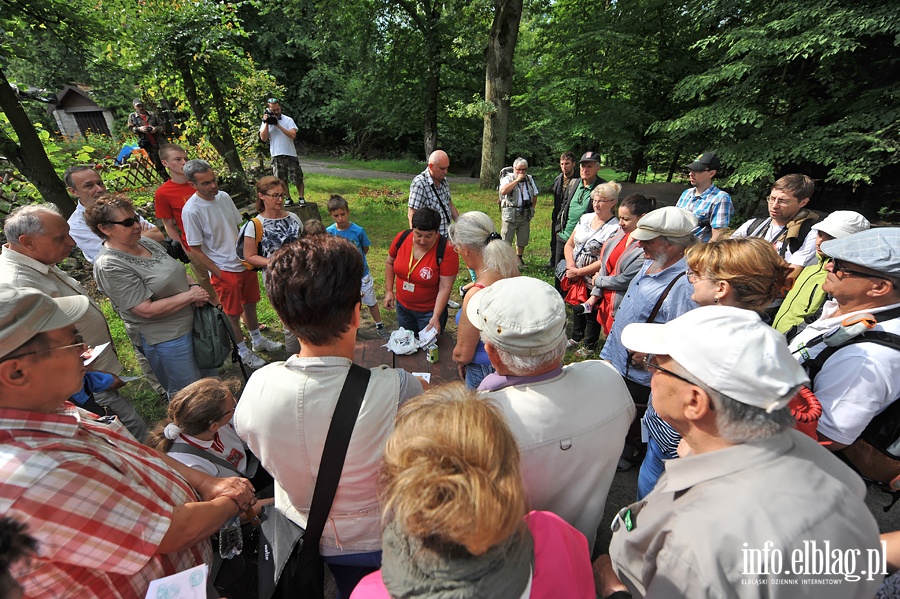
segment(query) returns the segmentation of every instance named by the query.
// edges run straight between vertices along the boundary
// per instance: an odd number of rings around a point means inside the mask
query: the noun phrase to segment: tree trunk
[[[429,17],[423,33],[427,55],[427,65],[425,87],[425,99],[423,128],[424,148],[426,161],[432,152],[438,149],[438,134],[437,125],[440,88],[441,60],[442,49],[441,38],[437,25],[441,15],[438,8]],[[436,2],[437,7],[441,5]]]
[[[213,104],[219,117],[218,122],[223,146],[225,150],[223,157],[231,173],[244,173],[244,171],[239,154],[232,135],[230,121],[227,114],[227,110],[221,88],[215,75],[211,75],[204,70],[203,77],[208,86],[213,99]]]
[[[485,101],[493,104],[496,109],[484,116],[482,155],[480,175],[480,188],[487,189],[495,187],[506,159],[508,128],[512,86],[513,68],[513,60],[522,13],[523,0],[495,0],[494,7],[495,13],[489,36],[489,41],[485,53],[486,62]]]
[[[44,200],[57,206],[67,219],[74,211],[75,204],[47,155],[37,131],[20,104],[2,69],[0,69],[0,108],[8,118],[13,129],[18,137],[18,144],[0,130],[0,154],[4,155],[15,166],[19,172],[35,186]]]
[[[229,149],[226,144],[208,123],[208,118],[206,110],[199,96],[195,79],[186,58],[180,57],[177,60],[178,69],[183,81],[185,93],[194,116],[200,124],[202,129],[206,134],[211,144],[225,161],[230,171],[232,168],[229,159]]]

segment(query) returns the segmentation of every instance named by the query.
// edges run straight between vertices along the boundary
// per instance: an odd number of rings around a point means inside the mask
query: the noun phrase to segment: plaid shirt
[[[451,200],[449,183],[445,177],[439,186],[435,186],[433,179],[427,168],[412,180],[409,196],[408,207],[417,210],[423,207],[428,207],[433,209],[441,215],[441,222],[439,233],[445,236],[448,235],[451,218],[450,206]]]
[[[728,226],[733,213],[733,205],[729,194],[712,184],[707,190],[696,196],[696,188],[690,188],[683,192],[677,203],[677,207],[689,210],[701,221],[708,221],[708,224],[698,226],[692,233],[701,241],[706,243],[711,239],[712,229],[724,228]]]
[[[27,597],[143,598],[151,581],[212,560],[208,541],[178,552],[163,555],[156,552],[169,527],[174,506],[199,500],[190,486],[161,461],[154,451],[136,442],[117,421],[107,426],[68,402],[52,414],[12,409],[0,409],[0,512],[26,524],[39,545],[38,554],[19,578]]]

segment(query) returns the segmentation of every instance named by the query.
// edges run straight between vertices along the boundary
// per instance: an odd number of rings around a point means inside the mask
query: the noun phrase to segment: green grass
[[[323,223],[328,227],[332,222],[325,209],[328,196],[336,193],[346,197],[350,206],[351,220],[365,228],[371,244],[367,257],[383,320],[389,328],[397,323],[394,311],[384,309],[382,303],[385,289],[384,268],[390,243],[399,231],[408,228],[407,211],[408,182],[375,178],[351,179],[324,175],[310,174],[305,177],[307,200],[318,204]],[[544,268],[549,259],[550,218],[552,206],[547,193],[539,196],[535,218],[532,222],[531,239],[525,254],[526,265],[523,274],[552,283],[552,272]],[[476,184],[454,184],[451,188],[454,202],[461,212],[479,210],[491,216],[499,230],[500,221],[496,190],[480,190]],[[134,403],[137,410],[151,423],[165,417],[165,407],[153,390],[142,379],[126,386],[123,391]],[[139,369],[121,321],[111,308],[108,300],[104,299],[102,304],[109,323],[118,354],[129,375],[140,375]],[[258,308],[259,320],[269,326],[268,336],[277,339],[281,338],[281,326],[276,314],[263,293]],[[462,265],[451,298],[459,301],[458,287],[469,281],[467,269]],[[372,326],[373,322],[367,310],[363,310],[363,327]],[[448,329],[452,332],[456,329],[451,319]],[[567,355],[567,362],[578,360],[572,355]],[[226,375],[235,375],[235,368],[230,368]]]
[[[369,170],[396,173],[417,174],[423,171],[426,165],[424,161],[413,159],[394,159],[364,160],[358,159],[348,156],[342,156],[338,161],[334,161],[332,157],[318,157],[314,155],[308,157],[313,160],[319,159],[329,161],[335,168],[359,170]]]

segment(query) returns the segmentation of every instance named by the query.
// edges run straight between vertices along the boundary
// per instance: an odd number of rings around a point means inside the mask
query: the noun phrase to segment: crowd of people
[[[398,325],[411,331],[445,333],[460,260],[469,274],[456,317],[455,361],[461,380],[438,386],[401,369],[352,365],[364,304],[380,337],[388,336],[366,257],[371,244],[364,227],[350,220],[350,202],[336,194],[327,201],[332,226],[299,219],[288,209],[288,182],[267,176],[256,184],[256,217],[245,223],[209,164],[165,143],[157,152],[170,177],[157,192],[156,213],[173,245],[182,247],[196,279],[164,247],[160,230],[137,215],[128,197],[107,192],[96,170],[73,166],[65,175],[79,208],[68,222],[47,204],[18,208],[3,223],[8,242],[0,253],[0,553],[0,592],[30,596],[143,597],[151,580],[204,563],[213,565],[208,596],[253,597],[233,563],[213,556],[209,539],[237,515],[249,526],[272,509],[297,528],[311,525],[339,407],[352,381],[363,389],[317,550],[337,583],[337,597],[873,597],[887,574],[900,567],[900,543],[890,535],[882,546],[861,475],[887,488],[900,476],[900,228],[872,226],[860,213],[842,210],[822,218],[808,207],[815,185],[805,174],[778,178],[767,199],[768,215],[734,227],[730,196],[711,183],[722,163],[710,152],[687,165],[692,185],[672,207],[635,193],[619,200],[622,185],[600,179],[598,154],[564,154],[555,183],[550,261],[557,285],[520,274],[540,191],[521,158],[499,180],[499,228],[485,211],[459,213],[450,196],[448,154],[437,150],[410,186],[407,229],[396,233],[388,248],[383,306],[396,311]],[[93,265],[93,275],[166,395],[168,416],[150,429],[119,391],[121,369],[105,317],[80,284],[55,266],[77,245]],[[243,362],[255,370],[244,388],[196,365],[192,332],[194,307],[221,304]],[[288,359],[267,364],[261,355],[283,347],[260,332],[256,306],[261,297],[258,275],[285,332]],[[614,515],[604,513],[615,473],[640,464],[637,499]],[[259,133],[274,148],[296,131],[273,98]],[[798,397],[814,403],[821,415],[802,433]],[[611,545],[596,548],[599,529],[612,521]],[[565,364],[567,352],[585,360]]]

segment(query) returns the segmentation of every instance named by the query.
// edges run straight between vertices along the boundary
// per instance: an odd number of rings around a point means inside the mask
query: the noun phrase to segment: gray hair
[[[41,219],[41,215],[52,214],[63,218],[58,208],[52,204],[32,204],[19,207],[13,210],[6,219],[4,223],[4,232],[10,244],[18,246],[20,235],[33,236],[45,234],[44,225]]]
[[[681,236],[663,236],[670,245],[677,246],[686,249],[696,244],[698,239],[692,234],[689,234]]]
[[[726,441],[735,444],[770,438],[793,426],[794,420],[789,409],[785,407],[768,413],[765,409],[739,402],[711,388],[705,384],[696,381],[696,377],[689,373],[676,362],[670,367],[673,371],[683,375],[703,390],[709,397],[715,413],[715,421],[719,436]],[[787,395],[792,396],[799,390],[799,386]]]
[[[72,180],[72,175],[77,172],[80,172],[88,170],[94,170],[93,168],[88,166],[82,165],[76,165],[70,167],[66,169],[63,176],[64,182],[68,188],[75,189],[75,186]]]
[[[513,163],[513,168],[516,168],[520,166],[524,166],[527,170],[528,165],[527,161],[523,158],[521,157],[517,157]]]
[[[213,167],[206,161],[201,159],[193,159],[185,163],[183,170],[184,175],[191,182],[195,182],[195,174],[212,171]]]
[[[473,211],[461,214],[456,222],[452,223],[449,228],[449,238],[455,246],[464,247],[477,252],[482,256],[485,266],[496,271],[504,278],[510,278],[519,274],[518,260],[512,246],[498,237],[491,239],[491,235],[496,233],[495,225],[489,216],[483,212]]]
[[[500,361],[513,376],[526,376],[545,368],[551,364],[555,365],[561,364],[566,350],[567,340],[563,338],[557,346],[542,354],[533,356],[513,354],[498,347],[493,345],[492,346],[496,351]],[[491,342],[482,336],[482,342]]]

